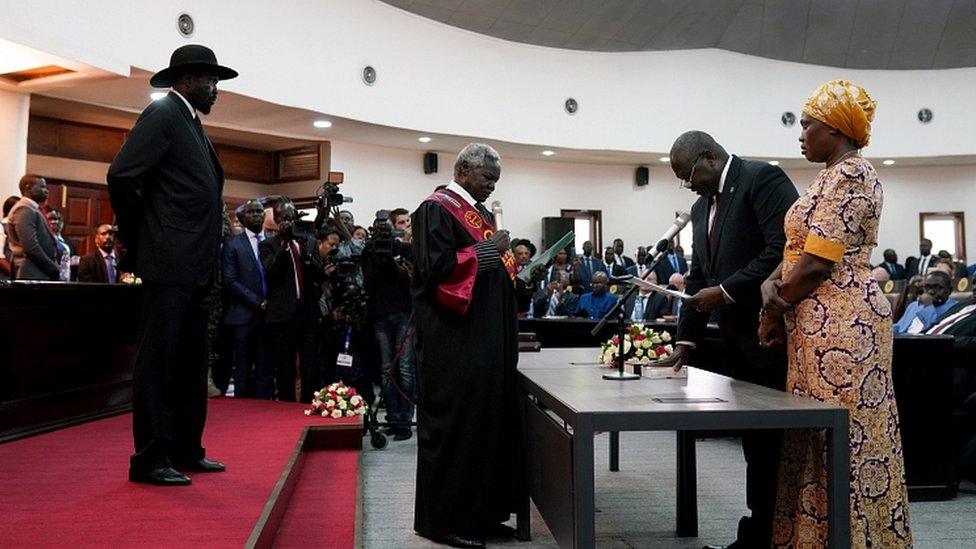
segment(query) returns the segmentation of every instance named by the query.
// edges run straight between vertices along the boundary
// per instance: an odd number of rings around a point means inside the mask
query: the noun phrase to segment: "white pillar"
[[[9,196],[14,195],[19,196],[18,184],[21,177],[25,174],[27,154],[27,140],[29,116],[30,94],[0,90],[0,204]]]

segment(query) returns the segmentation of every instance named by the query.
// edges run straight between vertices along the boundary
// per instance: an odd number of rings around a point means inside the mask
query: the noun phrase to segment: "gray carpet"
[[[676,538],[673,532],[675,519],[675,437],[673,433],[621,433],[620,472],[609,472],[607,453],[608,435],[596,436],[596,523],[597,547],[610,549],[637,548],[699,548],[708,543],[728,543],[733,539],[738,519],[745,512],[744,463],[738,441],[729,439],[698,441],[699,538]],[[367,548],[426,548],[441,547],[416,535],[412,529],[416,442],[415,437],[406,442],[390,442],[385,450],[373,450],[364,438],[364,486],[365,506],[362,545]],[[911,521],[917,548],[974,548],[976,542],[976,486],[965,482],[958,497],[948,502],[911,502]],[[532,542],[489,543],[489,546],[516,546],[522,548],[553,548],[558,547],[538,512],[532,508]]]

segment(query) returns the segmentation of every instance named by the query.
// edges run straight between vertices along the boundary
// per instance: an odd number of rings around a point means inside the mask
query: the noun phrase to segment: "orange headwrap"
[[[803,109],[806,114],[838,130],[853,141],[858,148],[864,148],[869,143],[871,126],[877,102],[871,98],[863,87],[846,80],[831,80],[820,87],[806,102]]]

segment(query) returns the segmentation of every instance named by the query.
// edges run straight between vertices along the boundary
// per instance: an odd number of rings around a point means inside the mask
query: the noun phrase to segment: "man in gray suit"
[[[9,216],[9,244],[12,254],[12,262],[13,279],[22,280],[58,280],[57,247],[54,236],[45,217],[40,209],[40,204],[44,202],[48,195],[47,185],[44,178],[34,175],[25,175],[20,180],[19,187],[22,197],[13,207]]]

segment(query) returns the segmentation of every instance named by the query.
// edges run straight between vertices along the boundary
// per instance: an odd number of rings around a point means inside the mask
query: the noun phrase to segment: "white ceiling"
[[[221,143],[265,150],[280,150],[328,140],[340,140],[426,152],[453,154],[472,141],[484,141],[495,147],[503,157],[562,162],[613,165],[666,165],[659,159],[667,153],[663,151],[644,152],[555,148],[553,156],[543,157],[540,152],[549,148],[543,145],[502,142],[481,136],[448,135],[422,132],[367,123],[268,102],[222,90],[212,113],[204,119],[209,134]],[[130,128],[138,115],[150,101],[149,94],[154,91],[148,83],[149,72],[134,69],[131,77],[104,79],[86,82],[70,87],[50,89],[33,96],[30,110],[33,114],[121,128]],[[899,166],[976,164],[976,156],[944,156],[898,159]],[[812,167],[799,156],[791,158],[777,158],[783,167],[806,168]],[[332,128],[322,129],[312,127],[312,121],[325,118],[333,123]],[[432,139],[428,144],[420,143],[417,138],[426,135]]]

